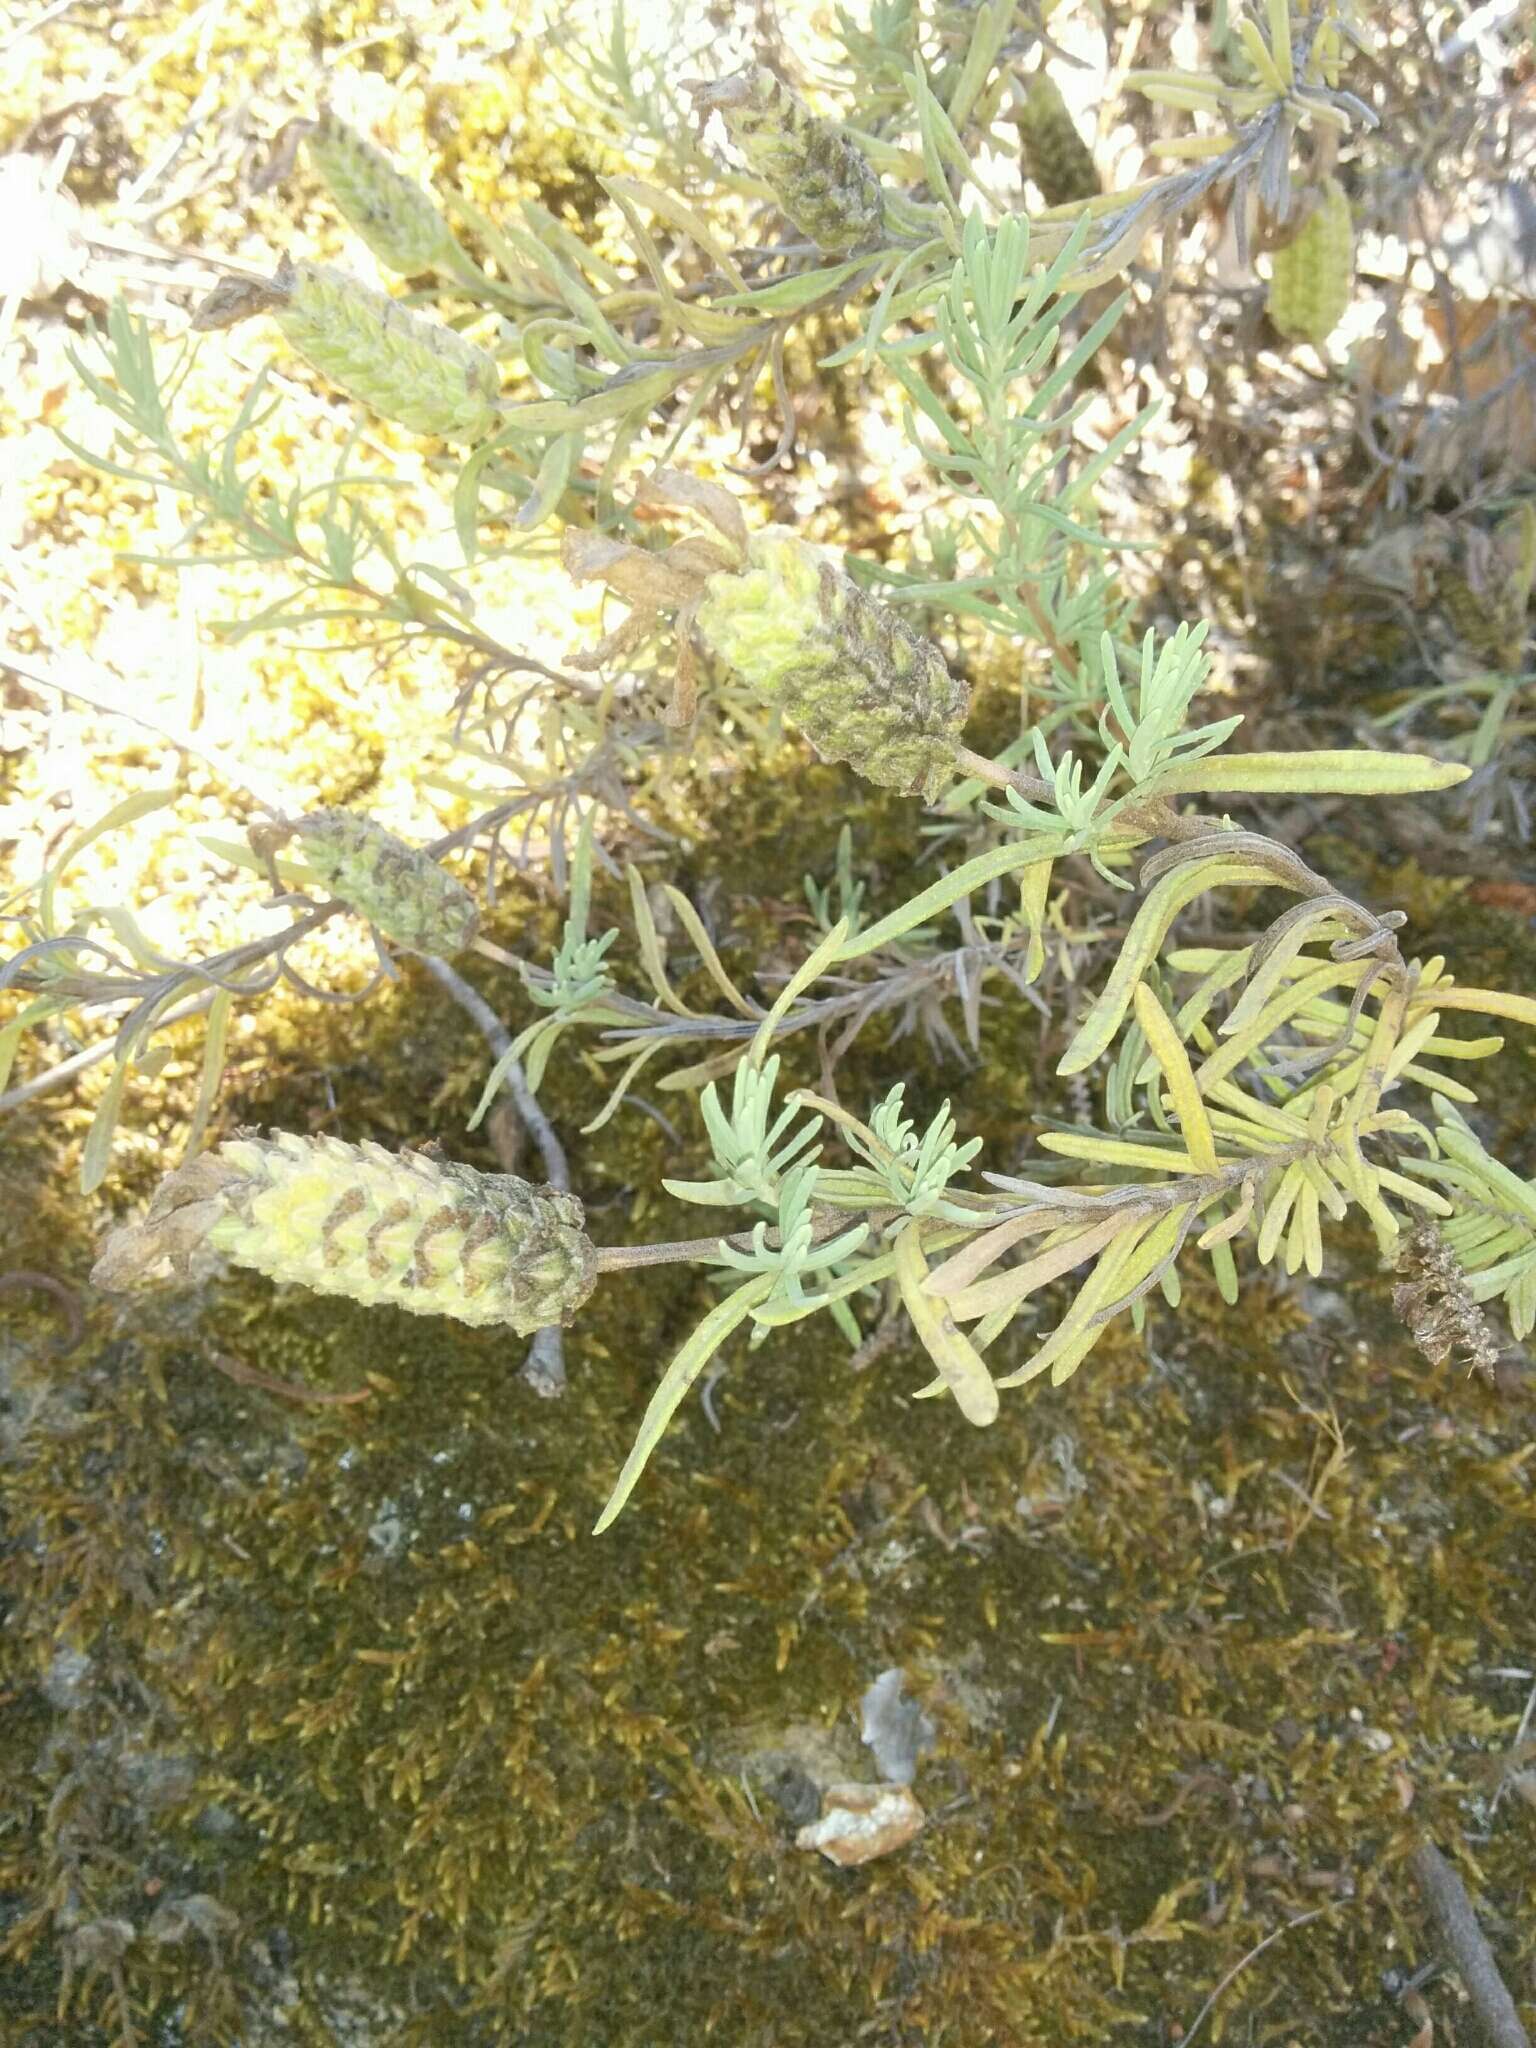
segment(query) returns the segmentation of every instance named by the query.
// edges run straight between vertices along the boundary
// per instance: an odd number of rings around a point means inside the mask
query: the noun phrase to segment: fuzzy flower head
[[[1354,236],[1349,200],[1338,180],[1327,178],[1297,235],[1274,253],[1267,305],[1269,316],[1276,328],[1288,338],[1322,345],[1337,325],[1349,303],[1354,277]]]
[[[365,814],[327,807],[288,823],[253,827],[251,836],[254,849],[268,859],[291,837],[297,840],[306,863],[329,890],[387,939],[420,952],[452,956],[471,944],[479,928],[479,909],[468,890],[424,850],[414,847]]]
[[[387,268],[409,278],[447,261],[454,247],[451,230],[429,194],[397,170],[381,150],[324,108],[306,136],[309,158],[340,212]]]
[[[194,312],[192,326],[200,332],[229,326],[254,315],[269,312],[294,348],[329,381],[374,412],[422,434],[462,440],[476,440],[491,428],[497,415],[500,378],[494,357],[453,329],[411,309],[335,267],[284,258],[271,281],[234,277],[219,284]]]

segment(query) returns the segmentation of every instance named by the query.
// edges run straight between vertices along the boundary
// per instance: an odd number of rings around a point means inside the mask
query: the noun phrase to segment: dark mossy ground
[[[1456,1860],[1527,2015],[1536,2017],[1536,1811],[1505,1780],[1533,1669],[1533,1397],[1518,1370],[1497,1386],[1425,1364],[1408,1345],[1364,1245],[1340,1248],[1322,1286],[1288,1287],[1250,1273],[1235,1315],[1197,1280],[1137,1338],[1115,1334],[1067,1387],[1012,1396],[990,1432],[909,1395],[928,1372],[900,1346],[857,1375],[835,1330],[813,1323],[730,1353],[709,1414],[694,1400],[613,1533],[588,1535],[659,1370],[711,1296],[707,1279],[677,1267],[604,1283],[568,1340],[569,1394],[541,1402],[516,1375],[522,1347],[499,1334],[321,1299],[240,1274],[119,1304],[84,1293],[94,1225],[57,1179],[58,1132],[47,1102],[9,1126],[0,1214],[10,1266],[46,1270],[83,1289],[86,1340],[57,1357],[58,1306],[40,1293],[0,1296],[7,1389],[0,1830],[6,2044],[239,2041],[659,2048],[715,2041],[759,2048],[1180,2042],[1222,1977],[1277,1929],[1202,2024],[1206,2041],[1407,2046],[1420,2023],[1393,1995],[1435,1947],[1403,1859],[1426,1832]],[[363,1011],[291,1013],[230,1080],[232,1117],[492,1156],[461,1128],[487,1065],[481,1041],[426,977],[415,974]],[[872,1777],[856,1733],[859,1694],[898,1664],[942,1731],[915,1782],[931,1824],[891,1859],[845,1873],[792,1846],[808,1789],[792,1758],[819,1750]],[[743,953],[768,951],[808,866],[826,873],[853,786],[790,757],[697,856],[699,876],[722,870]],[[687,1099],[660,1096],[685,1148],[638,1110],[579,1138],[606,1085],[574,1056],[556,1062],[547,1092],[600,1239],[697,1229],[656,1184],[697,1164]],[[849,1101],[904,1074],[930,1108],[944,1089],[1006,1169],[1040,1108],[1032,1013],[991,1017],[997,1066],[970,1071],[874,1028],[843,1075]],[[1461,977],[1532,986],[1529,927],[1441,906]],[[1490,1118],[1515,1148],[1535,1097],[1530,1058],[1514,1045],[1484,1087]],[[226,1376],[215,1357],[329,1394],[368,1390],[360,1403],[301,1406]],[[1426,1987],[1436,2044],[1476,2039],[1453,1979]],[[896,806],[856,816],[865,861],[901,862]]]

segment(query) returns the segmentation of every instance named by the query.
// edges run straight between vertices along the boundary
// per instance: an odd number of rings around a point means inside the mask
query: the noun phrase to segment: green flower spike
[[[728,134],[754,173],[767,184],[788,220],[824,254],[839,256],[854,253],[878,241],[885,213],[879,178],[863,152],[833,124],[813,114],[796,93],[761,65],[714,83],[692,85],[689,89],[701,116],[719,110]]]
[[[449,258],[454,238],[446,221],[428,194],[394,168],[387,155],[324,108],[306,138],[311,161],[340,212],[386,267],[408,278],[428,270]]]
[[[350,1144],[330,1137],[244,1132],[172,1172],[159,1186],[144,1219],[111,1234],[91,1275],[98,1286],[117,1290],[150,1275],[167,1260],[180,1273],[197,1250],[208,1248],[272,1278],[371,1305],[384,1304],[476,1325],[503,1324],[524,1335],[571,1321],[596,1282],[596,1260],[579,1200],[508,1175],[488,1175],[424,1152],[392,1154],[375,1143]]]

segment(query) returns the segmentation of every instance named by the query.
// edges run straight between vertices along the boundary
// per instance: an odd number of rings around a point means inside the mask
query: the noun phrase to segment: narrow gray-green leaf
[[[1160,795],[1231,791],[1261,794],[1323,794],[1400,795],[1445,790],[1465,780],[1471,771],[1465,764],[1440,761],[1431,756],[1354,750],[1322,750],[1314,751],[1217,754],[1193,761],[1175,762],[1158,771],[1146,788]]]
[[[772,1292],[776,1277],[762,1274],[717,1303],[692,1332],[667,1369],[646,1408],[635,1442],[592,1533],[602,1534],[620,1514],[656,1446],[679,1406],[720,1344],[749,1316],[753,1308]]]

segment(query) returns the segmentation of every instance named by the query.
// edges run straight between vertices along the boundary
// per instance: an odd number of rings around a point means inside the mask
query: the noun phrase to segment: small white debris
[[[796,1838],[797,1848],[819,1851],[830,1861],[844,1868],[861,1865],[902,1848],[922,1830],[926,1817],[922,1807],[907,1785],[840,1783],[825,1788],[821,1818],[801,1828]]]
[[[909,1784],[913,1779],[918,1758],[933,1745],[937,1733],[934,1723],[905,1691],[905,1676],[898,1667],[884,1670],[867,1689],[861,1700],[861,1734],[864,1744],[871,1749],[883,1778],[895,1784]]]

